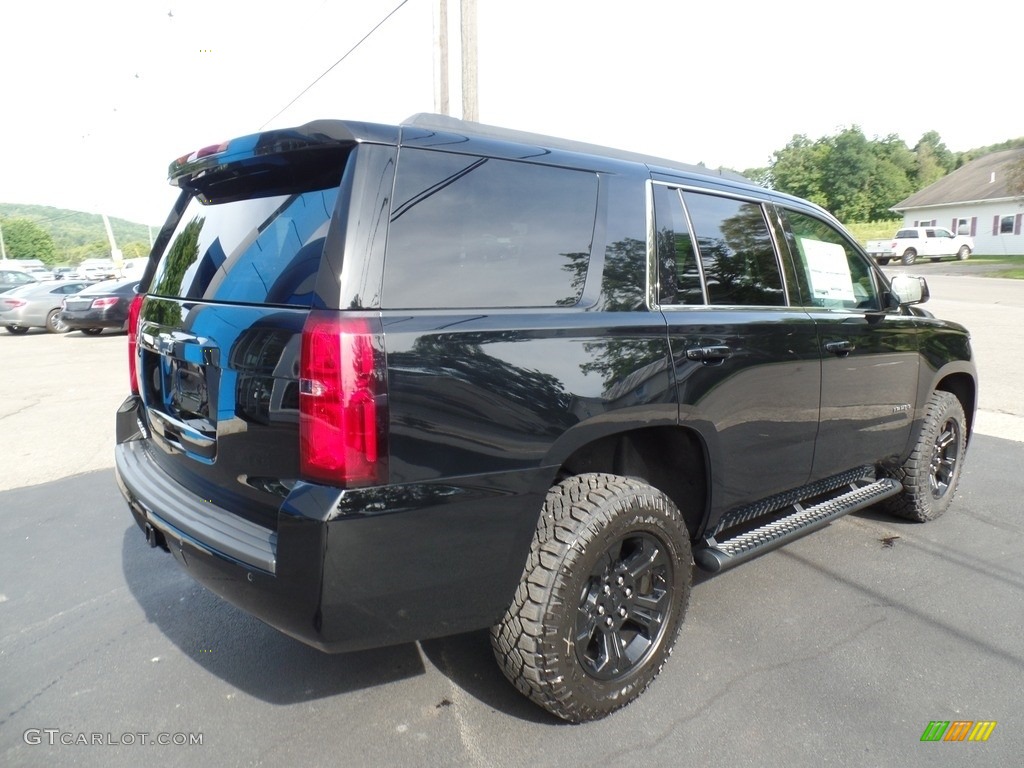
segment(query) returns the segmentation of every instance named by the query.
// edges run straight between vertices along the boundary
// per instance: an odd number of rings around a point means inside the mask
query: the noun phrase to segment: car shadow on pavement
[[[424,641],[420,643],[423,654],[438,670],[463,692],[490,708],[525,721],[549,725],[568,725],[568,723],[549,714],[517,691],[501,672],[492,651],[489,636],[489,630],[485,629],[447,637]],[[458,705],[458,702],[442,702],[439,706]]]
[[[122,548],[122,567],[127,586],[149,619],[181,652],[205,670],[254,697],[277,705],[309,701],[386,684],[424,674],[425,667],[415,644],[341,654],[326,654],[307,646],[258,621],[193,581],[167,553],[150,549],[134,523],[125,532]]]
[[[527,721],[554,724],[562,723],[521,696],[501,674],[492,654],[487,630],[385,648],[337,654],[323,653],[289,637],[245,613],[192,580],[170,555],[150,548],[134,523],[125,530],[122,546],[122,568],[126,584],[147,617],[171,643],[203,669],[255,698],[274,704],[293,704],[379,686],[426,674],[425,659],[458,688],[490,708]],[[435,704],[439,707],[458,706],[458,702],[443,698]]]

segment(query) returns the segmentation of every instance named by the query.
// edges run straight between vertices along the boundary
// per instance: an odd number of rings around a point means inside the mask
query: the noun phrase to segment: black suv
[[[181,157],[169,171],[181,194],[154,249],[129,321],[131,395],[117,411],[116,468],[121,490],[150,544],[170,551],[199,582],[284,632],[325,651],[360,649],[492,627],[493,649],[517,689],[558,716],[574,721],[598,718],[634,700],[653,679],[670,653],[686,608],[693,562],[712,572],[732,566],[854,510],[877,504],[921,522],[942,514],[955,494],[975,410],[977,378],[967,330],[912,306],[928,298],[923,280],[885,277],[835,219],[815,205],[698,167],[433,116],[417,116],[400,127],[330,120],[243,137]]]

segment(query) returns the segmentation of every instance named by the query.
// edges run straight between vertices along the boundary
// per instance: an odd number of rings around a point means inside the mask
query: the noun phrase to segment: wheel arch
[[[555,483],[568,477],[586,473],[606,473],[639,479],[666,494],[681,512],[692,540],[699,534],[707,515],[710,481],[707,448],[700,434],[693,430],[673,424],[643,427],[602,434],[577,446],[559,461]]]
[[[958,399],[964,412],[967,423],[967,433],[966,437],[968,444],[973,433],[976,412],[977,398],[977,383],[973,375],[965,371],[955,371],[948,374],[938,380],[934,387],[935,390],[948,392]]]

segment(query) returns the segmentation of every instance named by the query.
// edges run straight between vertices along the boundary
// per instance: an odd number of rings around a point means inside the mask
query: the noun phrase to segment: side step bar
[[[780,505],[782,516],[774,515],[769,522],[721,540],[715,538],[724,531],[722,525],[705,540],[704,546],[694,549],[694,558],[698,566],[710,572],[718,572],[732,567],[820,528],[845,515],[865,508],[901,492],[903,488],[899,481],[889,478],[874,480],[865,478],[860,470],[839,477],[848,482],[849,489],[806,507],[799,502],[786,499],[785,510]],[[751,518],[749,511],[739,510],[729,516],[731,525]],[[766,505],[762,504],[757,511],[764,515]],[[859,475],[858,479],[848,480],[853,473]]]

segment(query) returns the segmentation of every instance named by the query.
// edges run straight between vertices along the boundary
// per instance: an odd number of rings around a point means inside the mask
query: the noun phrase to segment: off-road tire
[[[908,248],[902,255],[901,260],[903,265],[913,265],[916,260],[917,254],[916,250],[912,248]]]
[[[970,247],[966,245],[962,245],[958,251],[957,256],[958,260],[964,261],[970,258],[971,252]]]
[[[692,556],[686,528],[678,509],[666,495],[638,480],[605,474],[584,474],[566,479],[549,490],[519,588],[504,618],[491,629],[492,647],[505,676],[526,696],[558,717],[575,723],[599,719],[635,700],[651,683],[669,657],[686,610],[692,575]]]
[[[936,519],[946,511],[954,497],[961,473],[966,451],[967,426],[964,411],[958,399],[948,392],[935,391],[926,406],[923,424],[916,445],[905,463],[891,474],[904,485],[904,492],[883,502],[885,509],[894,515],[918,522],[925,522]]]

